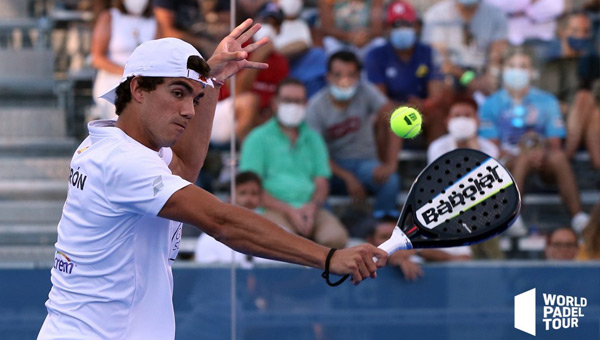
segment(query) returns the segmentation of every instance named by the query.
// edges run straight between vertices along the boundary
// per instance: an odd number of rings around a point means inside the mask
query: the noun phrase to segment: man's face
[[[360,77],[360,73],[356,66],[353,62],[348,62],[341,60],[337,59],[332,61],[331,68],[330,72],[327,73],[327,79],[328,83],[343,88],[347,88],[356,85],[358,82]]]
[[[561,229],[554,232],[547,245],[545,251],[547,259],[552,260],[573,260],[577,257],[578,247],[577,239],[572,231],[565,229]]]
[[[181,78],[164,78],[164,82],[158,85],[155,90],[148,92],[141,90],[136,90],[135,96],[141,100],[140,122],[140,128],[143,136],[149,147],[156,150],[162,147],[169,147],[175,144],[175,143],[184,132],[188,124],[195,114],[195,107],[198,103],[200,96],[203,91],[203,86],[197,82],[183,77]],[[137,100],[135,97],[131,100]]]
[[[564,38],[570,37],[579,38],[589,38],[591,35],[591,24],[589,19],[584,15],[577,15],[569,18],[564,31]]]
[[[261,189],[258,183],[253,181],[252,181],[241,184],[237,184],[235,191],[235,204],[246,208],[251,210],[255,210],[260,206],[261,202]]]

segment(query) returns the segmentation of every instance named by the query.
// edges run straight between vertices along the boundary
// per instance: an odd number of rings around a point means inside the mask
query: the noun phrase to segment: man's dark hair
[[[295,78],[289,77],[280,82],[277,87],[276,94],[278,96],[280,92],[280,89],[285,86],[288,85],[292,84],[293,85],[298,85],[304,88],[305,88],[305,85],[299,80]]]
[[[475,112],[479,111],[478,110],[478,104],[471,96],[464,94],[460,95],[458,95],[454,98],[450,107],[450,108],[458,104],[465,104],[470,106],[474,108]]]
[[[115,101],[116,113],[119,116],[131,100],[130,82],[135,76],[130,76],[116,88],[116,97]],[[197,72],[204,77],[208,77],[210,71],[210,67],[206,62],[206,61],[198,56],[192,56],[188,57],[187,68]],[[140,86],[144,91],[149,92],[155,90],[158,85],[164,82],[164,77],[150,77],[140,76],[138,82]]]
[[[340,60],[344,62],[354,63],[358,72],[362,71],[362,65],[357,55],[354,53],[350,51],[343,50],[335,53],[330,56],[328,60],[327,67],[327,72],[331,72],[332,65],[334,60]]]
[[[250,171],[243,171],[236,175],[235,180],[236,186],[241,185],[247,183],[253,182],[257,183],[260,188],[262,188],[262,181],[260,177],[254,172]]]

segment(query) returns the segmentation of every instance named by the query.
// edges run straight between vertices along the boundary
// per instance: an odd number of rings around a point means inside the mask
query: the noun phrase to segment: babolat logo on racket
[[[456,182],[444,190],[426,204],[416,211],[416,217],[426,228],[433,229],[442,223],[455,217],[497,193],[501,190],[513,184],[513,180],[505,168],[493,158],[489,158],[485,162],[462,177]]]

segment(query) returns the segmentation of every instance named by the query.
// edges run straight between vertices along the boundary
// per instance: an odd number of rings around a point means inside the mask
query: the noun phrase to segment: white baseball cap
[[[203,87],[207,85],[213,87],[212,81],[193,70],[187,68],[187,61],[190,56],[197,56],[202,57],[199,53],[192,45],[177,38],[164,38],[147,41],[137,47],[128,58],[124,68],[124,72],[120,83],[124,82],[128,78],[132,76],[163,77],[185,77],[202,83]],[[114,104],[116,97],[116,90],[118,85],[100,97]]]

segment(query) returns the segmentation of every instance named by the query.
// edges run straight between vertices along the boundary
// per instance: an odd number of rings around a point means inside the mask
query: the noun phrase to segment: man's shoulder
[[[540,102],[556,102],[557,100],[555,96],[551,93],[536,87],[531,87],[529,95],[531,99]]]
[[[268,137],[273,135],[273,132],[277,129],[277,125],[274,117],[261,125],[254,128],[248,135],[244,141],[244,143],[251,143],[257,140],[261,140]]]
[[[329,101],[329,88],[327,85],[324,87],[315,94],[312,97],[309,101],[307,106],[309,110],[313,110],[324,105],[327,105]]]

